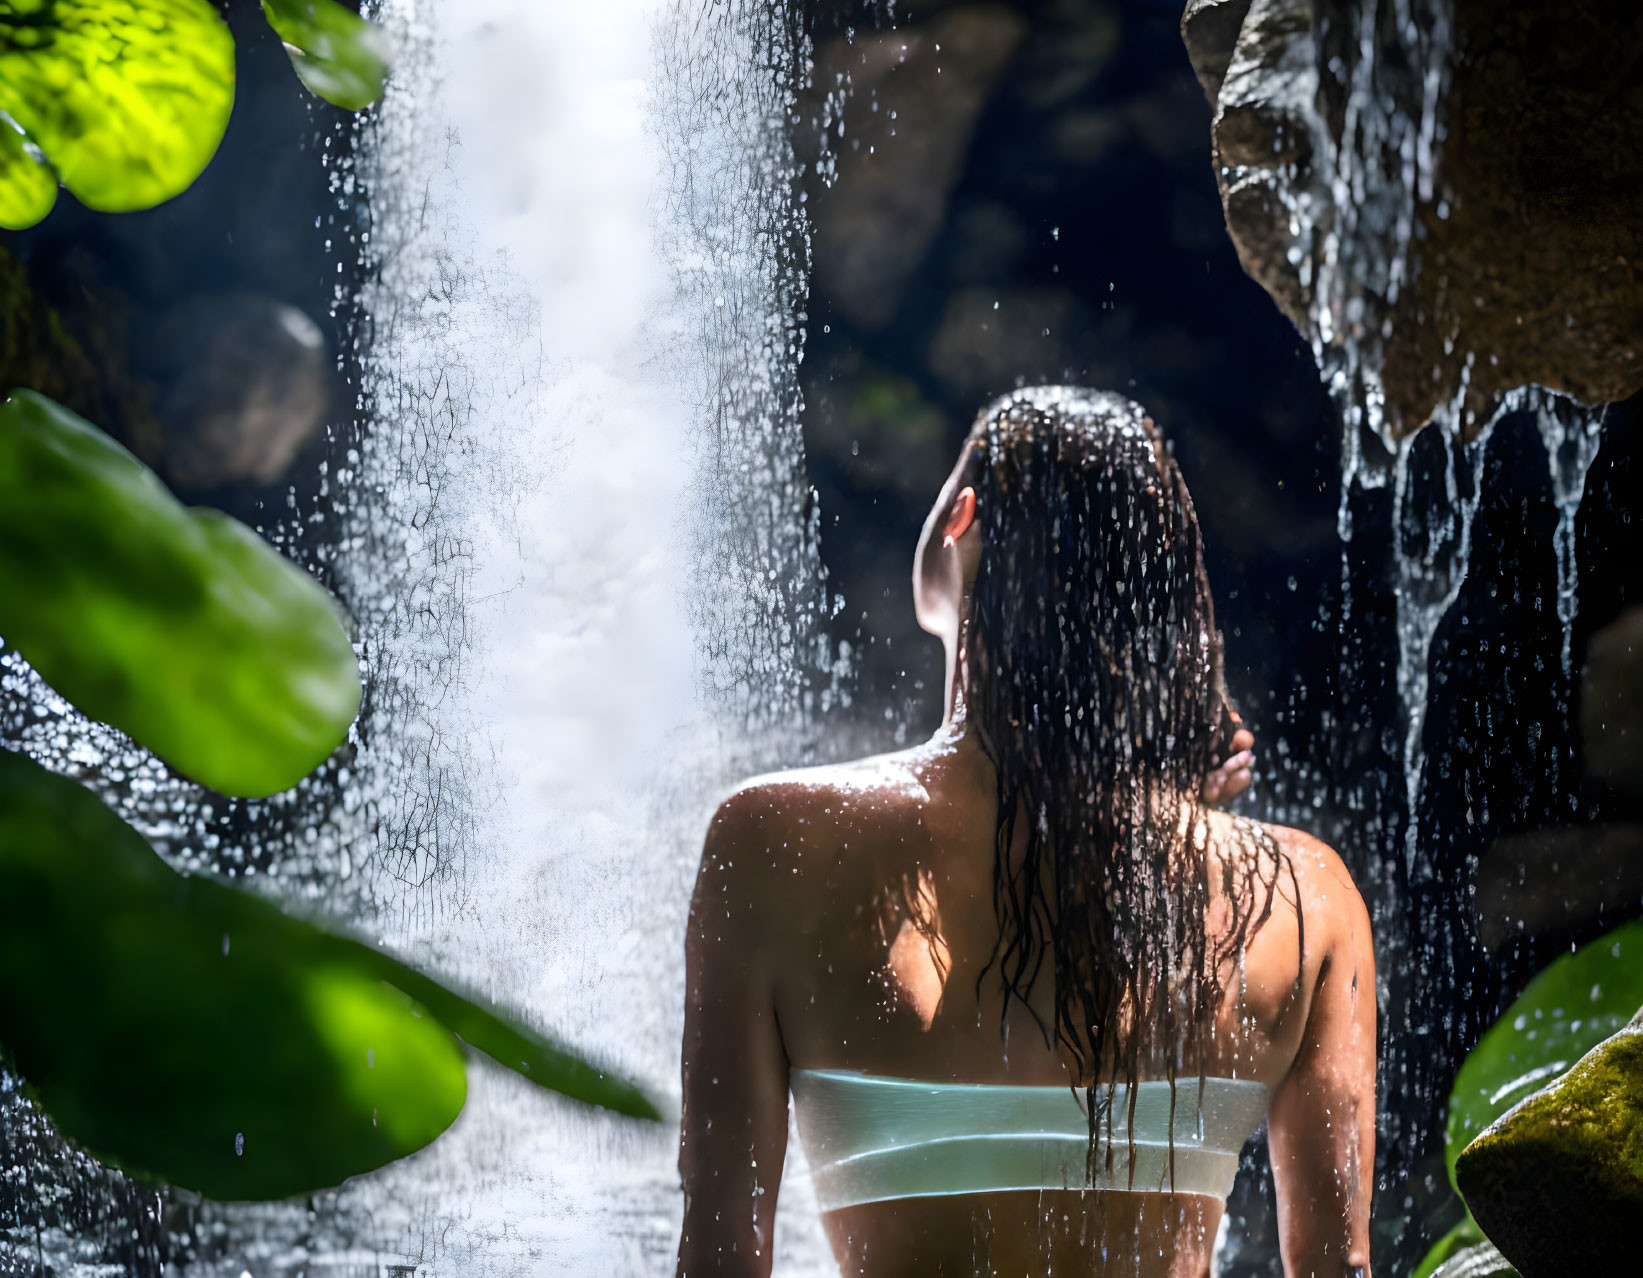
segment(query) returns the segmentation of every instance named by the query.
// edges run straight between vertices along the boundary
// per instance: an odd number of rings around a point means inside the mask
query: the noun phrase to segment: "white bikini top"
[[[1065,1086],[978,1085],[933,1083],[847,1071],[794,1069],[789,1074],[800,1134],[823,1212],[881,1200],[1007,1190],[1106,1189],[1200,1194],[1225,1199],[1232,1188],[1241,1148],[1265,1116],[1269,1093],[1263,1083],[1214,1077],[1178,1081],[1148,1081],[1137,1084],[1132,1143],[1127,1086],[1118,1085],[1112,1098],[1112,1170],[1107,1171],[1105,1119],[1099,1139],[1094,1183],[1086,1177],[1089,1130],[1082,1095]],[[1173,1121],[1173,1176],[1171,1162],[1171,1086],[1176,1087]]]

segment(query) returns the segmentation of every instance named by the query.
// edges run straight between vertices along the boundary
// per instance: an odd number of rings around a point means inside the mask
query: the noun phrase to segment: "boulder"
[[[1543,0],[1501,7],[1481,0],[1411,0],[1405,17],[1362,0],[1254,0],[1240,16],[1240,0],[1192,0],[1183,19],[1183,40],[1212,105],[1214,162],[1228,228],[1245,268],[1325,355],[1352,346],[1348,363],[1360,384],[1385,387],[1377,425],[1389,440],[1418,428],[1447,403],[1459,406],[1462,425],[1476,430],[1514,387],[1537,383],[1591,404],[1620,400],[1643,388],[1643,147],[1643,8],[1627,0],[1599,0],[1577,9]]]
[[[1194,71],[1210,103],[1215,104],[1241,28],[1252,0],[1188,0],[1181,20],[1181,31]]]
[[[1635,1272],[1637,1261],[1637,1221],[1643,1217],[1643,1019],[1643,1014],[1589,1052],[1559,1079],[1509,1110],[1462,1151],[1456,1165],[1456,1182],[1481,1229],[1524,1278],[1563,1278],[1571,1274],[1607,1275]]]
[[[331,406],[334,372],[324,336],[316,323],[300,310],[273,298],[247,293],[200,294],[169,310],[142,344],[145,368],[155,385],[154,403],[160,431],[133,441],[134,449],[176,489],[192,492],[238,483],[266,485],[283,479],[300,450],[317,435]]]

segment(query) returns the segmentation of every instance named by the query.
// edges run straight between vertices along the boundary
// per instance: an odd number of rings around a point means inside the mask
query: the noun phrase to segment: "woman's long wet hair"
[[[1113,1096],[1125,1083],[1132,1109],[1143,1070],[1201,1079],[1229,965],[1270,910],[1276,869],[1269,840],[1255,836],[1218,856],[1231,925],[1209,936],[1210,864],[1199,807],[1200,786],[1225,751],[1234,727],[1222,679],[1221,650],[1192,502],[1174,460],[1142,408],[1117,395],[1064,387],[1021,389],[988,406],[971,432],[966,480],[975,487],[982,548],[963,635],[967,715],[997,771],[997,811],[994,901],[1001,932],[990,965],[1003,977],[1005,1015],[1013,998],[1032,1011],[1031,991],[1048,970],[1054,991],[1051,1020],[1034,1013],[1048,1041],[1062,1048],[1089,1102],[1092,1178],[1103,1117],[1110,1174]]]

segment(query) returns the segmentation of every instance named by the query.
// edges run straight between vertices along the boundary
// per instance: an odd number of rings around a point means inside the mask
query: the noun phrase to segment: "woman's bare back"
[[[782,774],[750,783],[723,805],[710,833],[692,913],[685,1078],[687,1195],[698,1160],[713,1160],[712,1178],[729,1190],[736,1161],[753,1162],[747,1237],[731,1254],[768,1253],[768,1229],[786,1134],[789,1069],[843,1069],[936,1082],[1070,1086],[1063,1054],[1047,1042],[1034,1017],[1050,1014],[1048,974],[1033,989],[1034,1008],[1006,1007],[996,969],[984,977],[1000,931],[993,904],[995,787],[990,764],[971,739],[956,733],[918,749],[841,766]],[[1204,1073],[1266,1083],[1286,1245],[1297,1273],[1346,1274],[1366,1264],[1367,1170],[1373,1160],[1374,981],[1367,918],[1349,877],[1332,851],[1300,832],[1266,827],[1275,891],[1270,915],[1249,938],[1239,970],[1229,971]],[[1095,1191],[1008,1191],[869,1203],[828,1212],[825,1222],[843,1272],[864,1275],[1092,1274],[1197,1275],[1205,1274],[1222,1205],[1202,1195]],[[1232,817],[1208,813],[1206,853],[1212,866],[1237,837]],[[681,1273],[741,1272],[703,1250],[691,1266],[689,1202]],[[1168,1044],[1149,1044],[1150,1077],[1164,1077]],[[1208,924],[1212,939],[1226,903],[1213,899]]]

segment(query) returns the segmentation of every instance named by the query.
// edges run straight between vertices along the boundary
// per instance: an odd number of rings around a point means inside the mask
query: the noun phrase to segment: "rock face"
[[[1217,176],[1229,230],[1246,269],[1323,352],[1358,346],[1362,360],[1345,360],[1345,378],[1361,383],[1376,426],[1390,439],[1418,428],[1447,404],[1473,429],[1487,419],[1505,391],[1534,382],[1592,404],[1622,399],[1643,387],[1643,147],[1643,8],[1628,0],[1600,0],[1576,10],[1544,0],[1501,7],[1481,0],[1413,0],[1405,7],[1360,0],[1191,0],[1183,20],[1183,38],[1212,106]]]
[[[1638,1219],[1643,1215],[1643,1019],[1642,1015],[1595,1048],[1558,1080],[1507,1112],[1462,1151],[1456,1167],[1457,1183],[1480,1227],[1525,1278],[1559,1278],[1571,1274],[1618,1274],[1636,1272]]]

